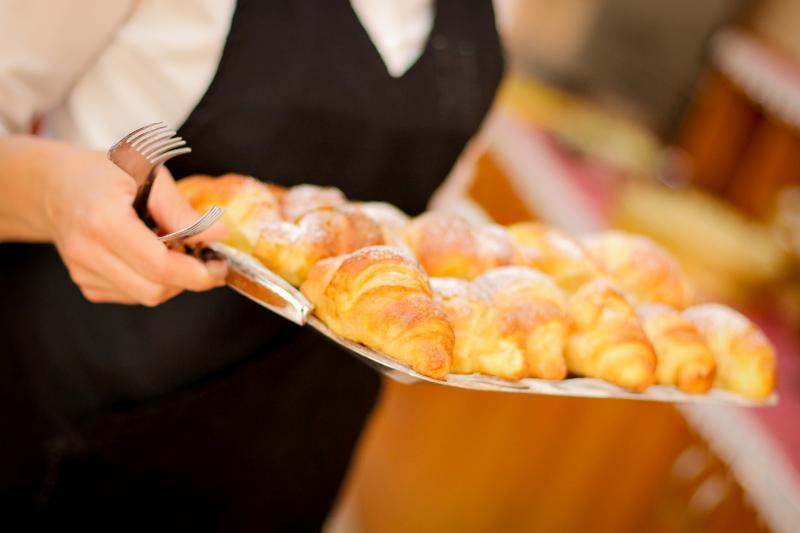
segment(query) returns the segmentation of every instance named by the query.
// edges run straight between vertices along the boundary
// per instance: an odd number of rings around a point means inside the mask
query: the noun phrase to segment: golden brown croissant
[[[565,290],[572,291],[578,288],[590,280],[602,275],[598,265],[578,241],[558,230],[536,222],[526,222],[512,225],[507,228],[510,235],[520,250],[521,264],[535,268],[552,277],[555,282]]]
[[[259,238],[253,250],[253,255],[269,268],[294,285],[299,286],[305,279],[312,267],[319,261],[323,259],[351,252],[363,247],[384,244],[381,228],[370,218],[354,208],[345,205],[335,208],[323,208],[308,212],[295,223],[289,222],[281,222],[269,224],[263,227]]]
[[[760,399],[768,397],[774,388],[776,360],[774,350],[763,332],[746,317],[731,308],[718,304],[701,304],[685,310],[684,314],[699,330],[716,359],[717,367],[715,386],[733,391],[744,396]]]
[[[489,299],[493,315],[487,323],[501,335],[513,338],[524,350],[528,376],[549,379],[563,379],[567,374],[564,350],[569,328],[569,317],[566,310],[566,301],[561,289],[549,278],[540,272],[526,267],[502,267],[485,272],[471,283]]]
[[[691,285],[675,259],[659,245],[644,237],[613,231],[609,231],[585,237],[582,242],[608,275],[624,289],[635,303],[652,302],[662,303],[681,309],[692,304],[694,296]]]
[[[414,259],[397,249],[384,246],[374,246],[361,249],[353,253],[321,261],[311,271],[300,289],[316,307],[315,314],[336,334],[378,350],[408,365],[418,373],[437,378],[444,378],[450,370],[454,340],[453,330],[444,313],[435,301],[425,273]]]
[[[351,202],[350,205],[362,212],[378,223],[382,230],[384,241],[386,244],[398,247],[405,247],[402,237],[402,233],[404,229],[409,223],[410,219],[406,214],[396,207],[390,204],[382,202]]]
[[[191,176],[178,181],[177,184],[180,191],[197,211],[203,212],[213,205],[217,205],[226,209],[222,220],[228,228],[228,234],[224,242],[246,252],[250,252],[258,237],[262,228],[267,224],[279,221],[281,217],[279,201],[282,191],[280,187],[263,183],[251,177],[235,174],[227,174],[217,178],[201,175]]]
[[[181,193],[189,202],[193,206],[201,201],[201,197],[206,194],[206,192],[215,179],[211,176],[198,174],[188,176],[176,182],[177,187]]]
[[[489,298],[470,282],[459,278],[431,278],[430,282],[439,302],[454,330],[455,340],[451,372],[461,374],[481,373],[515,381],[528,375],[528,366],[526,361],[524,339],[520,339],[508,328],[497,328],[496,312],[491,306]]]
[[[708,391],[713,384],[716,370],[716,362],[705,341],[694,325],[677,310],[662,304],[642,304],[637,307],[637,312],[644,330],[653,347],[657,357],[656,382],[663,384],[672,384],[685,391],[693,393],[702,393]]]
[[[291,187],[282,195],[281,202],[282,215],[284,219],[291,222],[295,222],[305,214],[311,211],[322,208],[333,208],[344,205],[347,201],[343,193],[339,189],[332,187],[323,187],[314,185],[304,184]]]
[[[513,264],[517,256],[516,248],[504,229],[493,225],[480,226],[474,225],[458,215],[440,212],[427,212],[411,221],[406,227],[403,233],[404,241],[429,275],[439,277],[455,277],[471,279],[492,268]]]
[[[598,279],[588,283],[576,291],[570,298],[569,309],[573,324],[572,332],[567,342],[566,357],[568,368],[573,373],[586,376],[601,378],[624,387],[639,391],[643,390],[653,383],[655,378],[656,356],[640,325],[634,309],[620,289],[607,280]]]

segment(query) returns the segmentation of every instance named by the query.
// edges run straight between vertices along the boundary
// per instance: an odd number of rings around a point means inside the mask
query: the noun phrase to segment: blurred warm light
[[[624,229],[648,235],[665,245],[676,255],[702,291],[710,298],[743,301],[755,291],[785,275],[788,267],[788,258],[785,250],[775,238],[767,225],[748,218],[733,207],[712,195],[691,188],[675,190],[656,184],[634,182],[623,188],[617,196],[612,216],[615,224]]]

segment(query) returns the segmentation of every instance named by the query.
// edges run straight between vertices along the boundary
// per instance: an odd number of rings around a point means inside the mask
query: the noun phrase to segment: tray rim
[[[427,382],[455,388],[496,392],[591,398],[603,398],[676,403],[683,403],[748,407],[767,407],[777,405],[779,397],[776,391],[763,400],[751,399],[726,390],[712,388],[709,392],[701,394],[692,394],[681,391],[671,385],[654,385],[642,392],[634,392],[600,379],[579,377],[560,380],[549,380],[533,378],[527,378],[514,382],[480,374],[449,374],[446,379],[439,379],[419,374],[403,363],[364,345],[343,338],[334,333],[317,316],[309,315],[307,324],[353,354],[365,359],[375,368],[390,378],[404,383]]]

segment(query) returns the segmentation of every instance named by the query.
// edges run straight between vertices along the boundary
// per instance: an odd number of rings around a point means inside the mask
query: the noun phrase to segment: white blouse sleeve
[[[32,117],[41,116],[44,134],[98,149],[107,147],[127,132],[146,123],[162,120],[176,128],[183,123],[206,91],[216,71],[229,30],[236,2],[232,0],[0,0],[0,132],[29,132]],[[382,2],[371,0],[351,0],[353,8],[375,43],[392,75],[398,76],[412,65],[424,48],[433,20],[432,0],[397,0]],[[517,0],[494,0],[498,25],[502,30],[512,16],[510,8]]]
[[[75,0],[63,1],[41,0],[0,0],[0,133],[29,132],[32,119],[58,105],[66,96],[85,70],[89,68],[130,12],[136,0]]]
[[[45,134],[97,149],[107,148],[123,135],[144,124],[162,120],[176,129],[184,122],[206,91],[217,69],[229,31],[236,0],[137,0],[132,11],[99,55],[73,85],[64,101],[44,117],[43,128]]]

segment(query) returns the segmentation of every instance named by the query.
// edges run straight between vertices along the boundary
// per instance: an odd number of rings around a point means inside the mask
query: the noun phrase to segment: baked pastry
[[[458,215],[440,212],[427,212],[411,221],[403,231],[403,239],[428,274],[435,277],[454,277],[471,279],[492,268],[513,264],[517,256],[516,248],[508,235],[502,227],[492,225],[476,226]]]
[[[681,270],[676,260],[663,248],[648,238],[615,231],[607,231],[582,238],[582,242],[604,271],[626,291],[634,303],[654,302],[666,304],[681,309],[693,303],[694,294],[690,283]]]
[[[390,204],[383,202],[351,202],[350,205],[362,212],[378,223],[382,230],[384,241],[386,244],[399,247],[404,247],[405,245],[402,239],[402,232],[411,220],[406,214],[396,207]]]
[[[214,204],[226,209],[222,219],[228,229],[228,234],[223,242],[246,252],[251,252],[262,228],[266,225],[281,220],[280,199],[283,189],[278,186],[265,184],[254,178],[237,174],[228,174],[215,178],[203,175],[190,176],[178,181],[176,185],[196,211],[203,212]]]
[[[202,175],[198,174],[188,176],[176,182],[177,187],[181,193],[189,202],[193,206],[201,201],[201,197],[206,194],[209,188],[216,178],[208,175]]]
[[[360,211],[349,206],[344,205],[336,208],[323,208],[308,212],[295,223],[286,221],[269,224],[263,227],[252,253],[258,259],[267,267],[294,285],[299,286],[305,279],[312,267],[320,260],[331,257],[352,252],[363,247],[383,244],[383,233],[377,223]]]
[[[502,335],[512,337],[523,348],[527,365],[527,376],[548,379],[564,379],[567,374],[564,350],[570,324],[563,292],[550,278],[532,268],[511,266],[493,269],[474,279],[472,284],[489,299],[493,315],[487,323]]]
[[[508,327],[502,329],[497,327],[496,312],[491,305],[490,299],[469,281],[457,278],[431,278],[430,282],[439,302],[454,330],[455,338],[451,372],[458,374],[482,373],[512,380],[524,378],[528,373],[528,367],[525,355],[525,342]]]
[[[408,365],[418,373],[435,378],[444,378],[450,371],[454,341],[453,329],[444,313],[436,302],[424,271],[414,259],[397,249],[385,246],[365,247],[350,254],[321,261],[311,271],[301,287],[302,291],[315,306],[315,314],[335,333],[384,353]]]
[[[305,214],[311,211],[322,208],[333,208],[344,205],[347,201],[346,197],[339,189],[332,187],[323,187],[314,185],[304,184],[290,187],[281,198],[281,206],[283,218],[288,221],[295,222]]]
[[[775,382],[776,360],[774,350],[764,333],[745,316],[726,306],[718,304],[703,304],[686,309],[682,314],[696,326],[716,359],[717,367],[715,386],[732,391],[751,398],[760,399],[768,397],[774,389]]]
[[[569,300],[569,311],[573,322],[565,353],[568,368],[573,373],[585,376],[600,378],[636,391],[644,390],[655,381],[656,356],[639,323],[635,310],[627,300],[622,290],[606,279],[598,279],[588,283],[576,291]]]
[[[517,245],[520,252],[521,264],[535,268],[552,277],[555,282],[565,290],[572,291],[580,287],[588,281],[601,275],[601,271],[598,265],[578,241],[558,230],[537,222],[526,222],[512,225],[507,228],[509,234]]]
[[[643,328],[655,351],[657,358],[656,383],[676,385],[679,389],[692,393],[703,393],[708,391],[713,384],[716,370],[716,361],[705,341],[694,325],[677,310],[662,304],[642,304],[637,307],[637,313]]]

